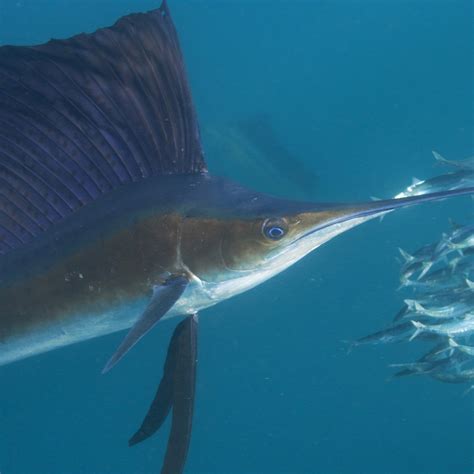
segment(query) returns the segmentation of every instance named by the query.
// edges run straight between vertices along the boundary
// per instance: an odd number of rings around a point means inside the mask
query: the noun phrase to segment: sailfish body
[[[0,300],[2,304],[0,363],[6,363],[58,347],[131,327],[146,308],[154,285],[175,274],[187,276],[189,283],[180,298],[163,317],[192,314],[262,283],[336,235],[380,214],[380,202],[371,210],[359,205],[368,214],[356,217],[358,206],[303,203],[289,202],[253,192],[225,180],[204,175],[183,175],[151,178],[111,192],[106,196],[80,209],[17,251],[6,254],[1,263]],[[274,220],[286,226],[292,222],[295,228],[291,243],[267,239],[259,228]],[[301,235],[319,223],[327,226],[305,238]],[[349,219],[344,219],[348,212],[355,215]]]
[[[352,220],[316,235],[316,239],[302,242],[304,250],[295,246],[296,252],[265,258],[260,262],[251,255],[251,245],[246,246],[246,239],[253,239],[257,227],[257,238],[265,238],[258,228],[267,219],[280,219],[283,210],[298,216],[314,209],[314,204],[290,203],[253,192],[224,180],[204,175],[186,175],[180,176],[152,177],[143,182],[129,184],[82,208],[21,248],[2,257],[1,268],[0,300],[2,304],[0,363],[6,363],[71,343],[128,328],[137,320],[147,306],[153,286],[174,273],[189,276],[189,285],[165,317],[193,314],[220,301],[253,287],[277,273],[329,238],[359,221]]]
[[[359,224],[400,207],[474,192],[473,188],[360,204],[326,204],[288,201],[264,195],[208,174],[200,143],[198,127],[175,29],[165,2],[157,11],[125,17],[112,27],[62,41],[54,41],[35,47],[2,47],[0,55],[0,365],[75,342],[129,328],[127,336],[104,368],[108,370],[162,318],[185,316],[171,340],[162,380],[145,422],[129,443],[141,442],[159,428],[171,410],[173,418],[170,439],[162,473],[182,473],[190,438],[196,368],[197,312],[247,290],[274,276],[333,237]]]

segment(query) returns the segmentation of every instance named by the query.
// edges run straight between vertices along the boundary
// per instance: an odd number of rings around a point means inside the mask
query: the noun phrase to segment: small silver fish
[[[474,225],[467,225],[459,228],[452,232],[448,237],[445,243],[447,248],[452,251],[455,250],[460,251],[462,255],[464,250],[472,251],[469,249],[474,249]]]
[[[431,325],[425,324],[419,321],[413,320],[411,322],[416,329],[412,336],[409,339],[412,340],[421,334],[426,333],[453,338],[461,336],[467,336],[474,333],[474,312],[468,315],[465,319],[445,323],[436,325]]]
[[[433,293],[457,288],[462,289],[470,286],[468,282],[474,280],[474,266],[471,258],[466,258],[456,262],[454,268],[450,265],[445,266],[429,272],[420,279],[401,279],[401,283],[400,288],[411,287],[417,290],[425,292]]]
[[[465,354],[459,353],[459,355],[455,355],[455,350],[445,343],[441,343],[436,346],[426,354],[415,362],[411,363],[393,364],[389,367],[396,368],[403,368],[399,372],[395,373],[393,377],[397,377],[413,375],[421,375],[430,373],[434,371],[440,371],[447,367],[457,366],[468,358]]]
[[[452,348],[460,351],[471,356],[474,356],[474,346],[470,346],[457,343],[454,339],[450,338],[449,341],[449,346]]]
[[[449,173],[424,180],[421,180],[414,178],[412,184],[403,191],[395,196],[396,199],[413,196],[417,196],[440,191],[459,189],[468,186],[472,186],[474,183],[474,171],[470,170],[462,170],[450,173]]]
[[[466,170],[474,170],[474,156],[461,160],[449,160],[445,158],[440,154],[435,151],[431,151],[434,157],[439,163]]]
[[[422,316],[432,317],[421,313],[417,310],[416,303],[423,308],[427,307],[438,306],[442,307],[451,305],[454,302],[465,299],[467,295],[472,295],[472,289],[468,287],[465,288],[458,288],[445,290],[439,291],[441,292],[422,294],[423,297],[416,300],[410,299],[405,300],[408,304],[405,302],[403,307],[396,314],[393,319],[393,321],[397,321],[411,319],[416,319]],[[434,317],[441,318],[445,316],[438,315]],[[445,317],[450,318],[451,317],[448,313]]]
[[[405,303],[410,314],[414,313],[418,315],[428,316],[432,318],[442,319],[451,318],[458,318],[465,317],[472,311],[474,311],[474,293],[469,290],[469,295],[461,298],[454,297],[452,301],[445,305],[439,305],[435,304],[430,306],[423,306],[418,300],[406,299]]]
[[[381,344],[408,341],[413,334],[413,326],[408,322],[404,322],[404,323],[397,325],[392,326],[388,328],[371,334],[367,336],[361,338],[351,344],[351,348],[352,347],[364,344]]]
[[[418,274],[418,278],[416,279],[421,279],[431,268],[433,264],[432,256],[436,246],[429,245],[431,246],[427,246],[431,251],[426,254],[417,254],[411,255],[404,251],[403,249],[399,248],[400,253],[404,257],[405,261],[401,268],[401,275],[400,279],[402,282],[412,277],[413,275]]]
[[[434,372],[430,374],[430,376],[440,381],[447,383],[459,384],[460,383],[468,383],[474,380],[474,369],[469,369],[461,371],[452,373],[448,372]]]

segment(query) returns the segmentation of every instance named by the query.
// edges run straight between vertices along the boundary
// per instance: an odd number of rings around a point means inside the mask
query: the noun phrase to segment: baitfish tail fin
[[[461,347],[459,345],[454,339],[450,338],[448,340],[449,347],[452,348],[457,348]]]
[[[130,447],[148,438],[159,429],[172,407],[172,424],[164,462],[161,472],[163,474],[178,474],[182,473],[186,459],[190,441],[194,408],[196,373],[197,365],[197,315],[188,317],[176,327],[170,343],[164,369],[164,373],[155,397],[145,418],[140,428],[132,437],[129,442]]]
[[[426,310],[418,301],[411,299],[405,299],[404,302],[407,305],[408,311],[415,312],[421,314],[425,314]]]
[[[433,150],[432,153],[436,161],[443,164],[452,166],[452,164],[449,160],[445,158],[439,153]]]
[[[201,173],[206,171],[200,140],[198,125],[176,31],[167,4],[164,0],[160,8],[145,14],[133,14],[120,19],[113,27],[101,29],[91,34],[81,34],[66,40],[54,40],[38,46],[0,46],[0,185],[3,191],[0,195],[0,255],[20,247],[81,207],[118,187],[156,175]]]
[[[417,280],[421,280],[430,270],[432,267],[434,262],[430,261],[428,261],[422,263],[422,268],[417,278]]]
[[[414,258],[413,256],[401,248],[400,247],[398,248],[399,252],[405,261],[406,262],[411,262]]]
[[[155,286],[152,297],[148,306],[142,315],[130,330],[116,351],[109,360],[101,373],[107,373],[142,337],[156,325],[159,321],[171,308],[181,296],[189,282],[184,276],[176,276],[170,278],[162,284]]]
[[[411,322],[415,328],[415,330],[411,337],[410,337],[409,341],[411,341],[414,339],[425,330],[426,326],[422,323],[418,321],[412,320]]]

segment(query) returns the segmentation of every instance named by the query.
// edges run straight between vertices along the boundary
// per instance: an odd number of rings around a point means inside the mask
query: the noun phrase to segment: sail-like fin
[[[156,325],[163,316],[167,313],[180,297],[188,284],[188,280],[183,276],[176,276],[171,277],[162,284],[154,286],[153,295],[146,309],[142,315],[130,330],[116,351],[109,360],[103,370],[103,374],[107,372],[149,331]]]
[[[4,46],[0,48],[0,255],[21,246],[75,210],[117,187],[155,175],[200,173],[206,171],[200,140],[198,125],[177,36],[167,5],[164,1],[160,8],[145,14],[133,14],[120,19],[113,27],[101,29],[91,34],[81,34],[66,40],[54,40],[39,46]]]
[[[184,468],[190,443],[194,408],[197,359],[197,315],[189,317],[181,323],[180,333],[177,341],[178,347],[174,377],[173,390],[172,424],[165,457],[161,474],[181,474]]]

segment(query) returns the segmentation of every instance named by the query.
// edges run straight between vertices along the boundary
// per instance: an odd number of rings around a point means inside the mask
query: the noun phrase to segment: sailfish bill
[[[162,472],[167,474],[183,472],[189,446],[194,408],[197,359],[197,314],[207,308],[254,287],[276,275],[324,243],[355,226],[393,210],[415,204],[474,193],[474,187],[411,197],[358,204],[300,202],[271,197],[209,174],[202,150],[199,129],[178,37],[165,0],[159,8],[144,14],[131,14],[109,28],[32,47],[5,46],[0,48],[0,344],[0,365],[99,336],[130,329],[103,371],[115,365],[140,339],[163,319],[184,316],[171,339],[161,381],[143,425],[129,441],[132,446],[151,436],[172,412],[171,430]]]

